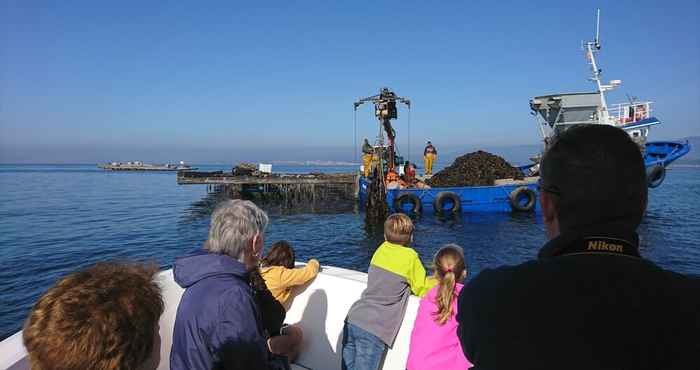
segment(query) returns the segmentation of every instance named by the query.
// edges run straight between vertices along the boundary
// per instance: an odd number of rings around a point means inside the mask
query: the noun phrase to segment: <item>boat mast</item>
[[[586,53],[592,72],[592,80],[596,83],[600,97],[601,102],[601,106],[598,112],[598,122],[608,124],[609,120],[608,108],[604,92],[613,88],[613,85],[603,85],[600,78],[602,71],[598,66],[594,55],[602,48],[599,41],[599,29],[600,9],[597,9],[596,22],[596,29],[595,40],[586,42]]]

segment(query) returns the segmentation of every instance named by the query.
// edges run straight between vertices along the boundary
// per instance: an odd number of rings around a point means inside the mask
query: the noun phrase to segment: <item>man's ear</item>
[[[560,228],[558,218],[558,212],[554,202],[553,195],[545,191],[540,191],[539,194],[540,204],[542,211],[543,222],[545,226],[546,232],[550,239],[554,238],[560,234]]]
[[[545,191],[540,191],[539,195],[540,205],[542,210],[543,220],[546,222],[552,222],[556,217],[556,211],[553,200],[551,194]]]
[[[251,240],[250,239],[249,245],[251,248],[255,248],[254,247],[257,243],[258,234],[256,233]]]
[[[262,248],[259,249],[261,250],[257,250],[257,246],[259,243],[261,239],[261,235],[258,231],[253,237],[250,243],[251,254],[257,256],[259,255],[262,250]]]

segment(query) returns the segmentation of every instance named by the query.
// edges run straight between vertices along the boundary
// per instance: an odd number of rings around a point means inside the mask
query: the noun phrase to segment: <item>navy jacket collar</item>
[[[210,253],[205,250],[199,250],[184,257],[177,258],[174,264],[173,271],[175,280],[181,287],[186,288],[204,279],[216,276],[227,275],[239,278],[245,281],[249,281],[249,272],[244,264],[226,255],[223,255]]]
[[[538,258],[543,259],[564,255],[590,253],[599,253],[623,255],[636,257],[640,257],[639,250],[639,237],[635,231],[611,225],[600,225],[581,230],[568,231],[551,240],[542,247],[538,254]]]

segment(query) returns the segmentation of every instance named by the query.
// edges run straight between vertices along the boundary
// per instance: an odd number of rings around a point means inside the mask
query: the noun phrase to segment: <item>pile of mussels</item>
[[[449,166],[438,172],[428,180],[428,184],[435,187],[487,186],[494,185],[495,179],[523,179],[523,174],[519,169],[512,166],[502,157],[483,151],[478,151],[460,156]]]

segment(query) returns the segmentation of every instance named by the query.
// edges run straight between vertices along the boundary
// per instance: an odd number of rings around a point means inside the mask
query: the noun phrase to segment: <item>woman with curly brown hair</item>
[[[57,369],[152,370],[157,368],[160,360],[159,318],[165,309],[160,289],[154,278],[158,270],[157,266],[132,263],[101,263],[71,274],[61,279],[37,300],[24,325],[23,334],[24,345],[28,353],[32,370]]]

